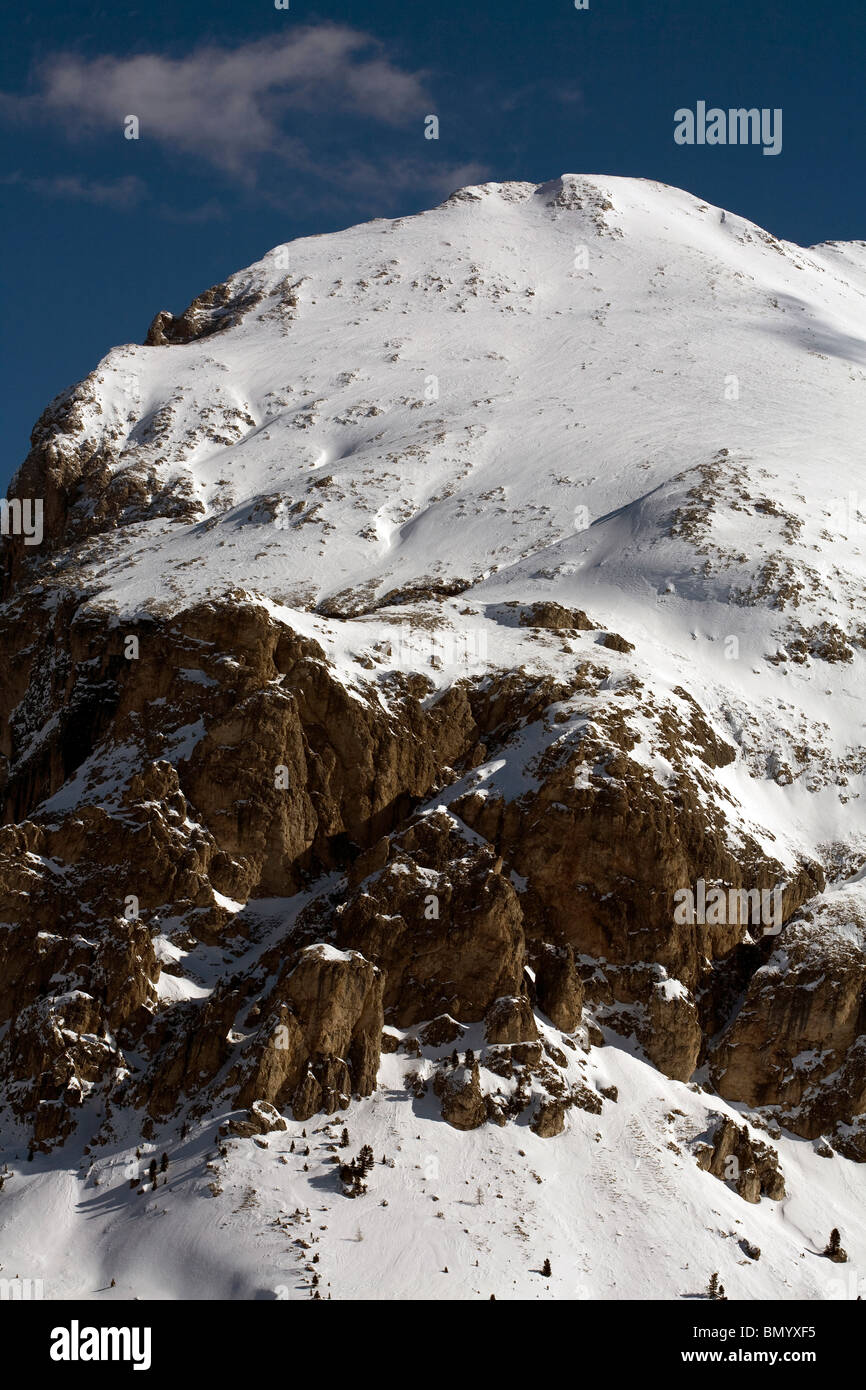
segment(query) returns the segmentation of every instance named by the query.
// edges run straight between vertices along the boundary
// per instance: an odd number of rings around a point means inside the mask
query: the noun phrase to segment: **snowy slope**
[[[159,1136],[133,1156],[138,1137],[88,1155],[12,1160],[3,1199],[3,1277],[43,1278],[47,1298],[118,1299],[309,1298],[318,1272],[321,1296],[348,1299],[650,1299],[699,1298],[717,1270],[731,1299],[855,1299],[866,1292],[866,1227],[863,1165],[817,1155],[813,1144],[787,1137],[776,1140],[789,1194],[783,1201],[747,1205],[726,1185],[699,1169],[684,1137],[705,1130],[708,1113],[739,1115],[722,1101],[662,1076],[620,1047],[595,1049],[584,1077],[619,1092],[597,1115],[574,1109],[565,1132],[555,1140],[538,1138],[525,1123],[461,1133],[442,1123],[434,1098],[407,1103],[403,1077],[410,1065],[402,1055],[383,1058],[379,1091],[344,1114],[317,1117],[269,1136],[266,1150],[250,1139],[229,1139],[227,1158],[218,1154],[213,1127],[178,1145],[175,1137]],[[369,1142],[377,1157],[364,1198],[343,1197],[333,1163],[344,1124],[349,1127],[351,1154]],[[166,1184],[142,1195],[128,1184],[168,1143],[172,1153]],[[833,1224],[841,1227],[850,1263],[835,1266],[821,1255]],[[747,1258],[740,1241],[761,1249],[759,1260]],[[551,1259],[552,1278],[541,1277],[543,1259]]]
[[[149,561],[152,526],[124,539],[130,573],[92,571],[121,606],[172,594],[172,570],[184,563],[181,590],[187,596],[233,580],[266,593],[298,591],[314,603],[366,585],[376,597],[424,578],[476,580],[495,567],[499,587],[525,556],[572,562],[591,572],[618,556],[617,590],[643,597],[673,580],[691,601],[727,598],[727,584],[688,581],[681,548],[658,548],[658,519],[724,448],[760,497],[765,484],[804,525],[804,555],[824,530],[849,541],[851,575],[863,578],[855,548],[866,476],[857,445],[862,432],[866,246],[800,249],[678,191],[638,180],[565,178],[548,185],[488,185],[456,194],[444,206],[408,220],[382,221],[280,247],[227,283],[236,300],[255,300],[231,329],[170,349],[126,345],[109,353],[92,378],[93,404],[81,411],[82,428],[60,447],[110,437],[115,470],[153,466],[162,480],[178,479],[217,528],[171,528]],[[766,516],[719,519],[718,546],[774,545],[779,526]],[[259,513],[265,498],[276,512],[269,526]],[[592,527],[575,536],[577,508]],[[724,395],[734,375],[740,399]]]

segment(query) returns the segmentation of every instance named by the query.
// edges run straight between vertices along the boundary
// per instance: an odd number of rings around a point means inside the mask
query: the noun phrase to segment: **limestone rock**
[[[496,997],[519,992],[525,961],[525,942],[520,905],[515,891],[489,847],[469,845],[452,817],[440,812],[420,820],[390,842],[388,862],[364,881],[339,913],[338,944],[360,951],[385,971],[385,1009],[389,1018],[402,1028],[443,1013],[468,1021],[479,1020]]]
[[[781,944],[750,978],[741,1007],[710,1056],[713,1081],[722,1096],[754,1106],[775,1106],[782,1124],[809,1139],[840,1130],[841,1143],[857,1141],[850,1124],[866,1107],[866,923],[855,903],[841,901],[820,900],[808,916],[797,917],[785,930]]]
[[[539,1008],[549,1017],[556,1027],[565,1032],[572,1032],[579,1025],[584,999],[584,987],[575,966],[572,946],[557,947],[546,942],[542,947],[536,963],[535,986]]]
[[[565,1124],[565,1114],[566,1106],[562,1100],[547,1100],[540,1104],[530,1120],[530,1128],[540,1137],[554,1137],[563,1131]]]
[[[479,1066],[476,1060],[469,1069],[462,1067],[447,1075],[437,1073],[434,1083],[434,1088],[441,1101],[443,1118],[453,1127],[460,1130],[469,1130],[477,1128],[487,1120],[487,1107],[481,1090]]]
[[[466,1031],[465,1027],[447,1014],[443,1014],[432,1020],[421,1032],[420,1038],[423,1045],[437,1047],[451,1044],[457,1041]]]
[[[485,1031],[486,1039],[489,1044],[505,1044],[518,1043],[535,1040],[538,1036],[534,1015],[529,999],[523,995],[501,997],[495,1000],[485,1014]]]
[[[245,1051],[240,1067],[238,1098],[241,1104],[261,1099],[279,1108],[292,1104],[295,1119],[304,1119],[322,1107],[332,1112],[348,1103],[351,1094],[368,1095],[375,1087],[383,1022],[382,1006],[383,974],[357,952],[343,952],[321,942],[304,948],[286,969],[271,993],[269,1016]]]
[[[535,604],[520,612],[520,626],[535,627],[555,631],[590,631],[595,626],[582,610],[567,608],[553,601],[543,601]]]
[[[751,1203],[759,1202],[762,1195],[774,1200],[781,1200],[785,1195],[784,1178],[778,1166],[778,1157],[775,1150],[759,1141],[750,1138],[747,1126],[738,1127],[729,1117],[717,1116],[707,1139],[700,1142],[696,1148],[698,1166],[723,1181],[731,1182],[740,1197]]]
[[[250,1108],[250,1119],[257,1124],[260,1133],[265,1134],[275,1131],[284,1131],[288,1129],[287,1122],[275,1107],[266,1101],[256,1100]]]
[[[680,1081],[687,1081],[695,1070],[704,1040],[696,1007],[687,990],[677,980],[664,980],[656,983],[649,997],[646,1021],[641,1033],[641,1041],[651,1061],[666,1075]]]

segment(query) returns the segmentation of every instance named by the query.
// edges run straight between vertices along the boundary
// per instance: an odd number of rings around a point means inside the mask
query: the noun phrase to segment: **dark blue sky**
[[[195,294],[289,238],[429,207],[462,182],[515,178],[541,181],[567,171],[642,176],[681,186],[797,242],[866,237],[866,126],[861,107],[866,49],[866,9],[861,0],[595,0],[582,12],[569,0],[357,0],[314,4],[299,0],[278,11],[271,0],[195,0],[123,6],[55,0],[26,8],[4,0],[0,79],[3,304],[1,373],[5,389],[0,477],[3,488],[26,452],[29,429],[50,398],[83,375],[117,342],[141,341],[157,309],[181,310]],[[768,158],[756,147],[679,146],[673,141],[674,111],[702,100],[720,107],[783,108],[782,154]],[[424,140],[424,116],[439,116],[440,140]],[[123,119],[138,114],[140,139],[124,139]]]

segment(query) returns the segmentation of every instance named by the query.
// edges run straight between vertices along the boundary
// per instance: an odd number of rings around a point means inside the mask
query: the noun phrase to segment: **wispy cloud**
[[[552,84],[539,80],[534,80],[503,95],[499,95],[496,99],[499,108],[507,113],[531,104],[535,106],[544,105],[574,105],[583,103],[583,91],[578,85]]]
[[[214,199],[208,199],[205,203],[186,208],[182,208],[164,203],[158,205],[157,210],[160,216],[169,221],[181,224],[205,224],[213,222],[226,220],[229,214],[225,203]]]
[[[391,159],[377,161],[360,157],[341,164],[333,170],[330,182],[336,196],[341,200],[350,197],[355,206],[383,209],[388,207],[392,198],[408,192],[430,190],[443,196],[467,185],[482,182],[491,177],[488,166],[477,162],[443,164],[415,158]]]
[[[41,196],[81,201],[93,204],[117,208],[132,207],[141,202],[147,195],[147,189],[142,180],[132,175],[106,182],[91,180],[72,175],[34,177],[17,172],[0,178],[2,185],[16,185]]]
[[[560,84],[553,86],[551,92],[551,97],[561,105],[582,105],[584,101],[584,97],[583,90],[576,86],[567,86]]]
[[[0,118],[30,123],[61,120],[70,136],[109,131],[121,136],[125,116],[138,116],[142,140],[153,139],[172,149],[197,156],[230,173],[251,179],[257,160],[268,154],[301,168],[312,158],[307,144],[282,126],[292,112],[348,114],[392,126],[423,116],[430,108],[422,76],[393,64],[374,37],[344,25],[326,24],[301,28],[279,41],[262,40],[231,48],[203,45],[181,59],[146,53],[129,57],[53,55],[37,67],[32,91],[25,95],[0,94]]]

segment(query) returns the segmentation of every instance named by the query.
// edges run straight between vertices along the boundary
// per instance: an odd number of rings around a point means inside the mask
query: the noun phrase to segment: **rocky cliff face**
[[[858,1069],[863,957],[849,941],[825,1006],[811,979],[831,963],[827,932],[807,933],[802,916],[786,931],[784,986],[777,978],[778,940],[735,916],[711,923],[677,921],[675,893],[699,878],[755,892],[782,882],[785,870],[748,835],[733,850],[716,770],[733,755],[711,732],[683,691],[658,708],[623,659],[610,699],[611,669],[586,661],[563,683],[505,672],[454,682],[431,700],[421,685],[388,669],[348,690],[319,645],[240,595],[134,625],[80,606],[59,633],[55,609],[14,669],[15,703],[7,707],[6,824],[0,833],[3,1055],[11,1110],[41,1145],[66,1137],[85,1098],[140,1106],[164,1119],[192,1100],[197,1108],[268,1101],[300,1117],[345,1105],[374,1088],[383,1023],[414,1029],[448,1016],[456,1041],[465,1026],[485,1019],[494,1075],[508,1048],[534,1043],[533,1005],[568,1036],[604,1027],[639,1040],[648,1058],[668,1075],[685,1081],[709,1058],[724,1096],[780,1111],[795,1133],[823,1133],[861,1113],[862,1087],[826,1088],[803,1107],[803,1082],[816,1086],[815,1067],[789,1074],[790,1060],[807,1049],[826,1057],[821,1074]],[[205,950],[221,952],[225,967],[199,1001],[183,998],[184,960]],[[787,921],[820,891],[821,865],[809,859],[787,876],[781,901]],[[672,770],[665,788],[633,757],[638,717]],[[255,912],[259,899],[283,902],[283,922],[265,932]],[[731,1018],[730,978],[746,986],[745,1001]],[[24,618],[5,619],[20,642]],[[503,765],[517,789],[496,785]],[[530,1072],[540,1045],[519,1063]]]
[[[533,457],[531,400],[514,470],[498,483],[484,431],[500,428],[492,395],[448,405],[376,383],[398,365],[412,326],[414,365],[466,362],[473,392],[509,384],[491,335],[505,314],[525,319],[528,335],[554,329],[552,257],[576,234],[592,240],[598,283],[575,288],[585,357],[598,345],[602,287],[622,296],[630,263],[647,254],[634,229],[663,206],[689,226],[709,211],[668,190],[614,183],[609,207],[592,180],[478,189],[422,218],[332,240],[341,275],[303,242],[290,285],[267,261],[202,297],[181,317],[159,314],[143,348],[121,349],[43,415],[11,493],[45,500],[45,545],[32,552],[14,535],[5,542],[0,699],[0,1059],[3,1115],[37,1152],[63,1144],[82,1122],[108,1143],[123,1112],[139,1115],[143,1133],[251,1110],[248,1134],[262,1134],[261,1115],[331,1116],[376,1091],[381,1057],[397,1050],[414,1060],[404,1099],[433,1095],[456,1130],[528,1122],[538,1136],[557,1136],[574,1107],[597,1114],[609,1103],[585,1073],[593,1049],[626,1045],[671,1079],[703,1084],[757,1119],[864,1159],[866,1092],[861,798],[864,760],[851,708],[863,708],[838,668],[865,659],[853,605],[858,566],[842,542],[800,544],[802,497],[771,505],[764,493],[786,487],[717,449],[697,474],[647,461],[654,484],[640,495],[621,470],[619,508],[606,511],[605,479],[593,526],[558,518],[553,501],[571,450],[570,368],[552,405],[559,455]],[[846,642],[790,648],[805,676],[789,677],[784,644],[796,608],[816,631],[821,595],[803,592],[817,550],[835,567],[834,613]],[[754,273],[820,278],[813,253],[761,243],[729,219],[719,275],[741,254]],[[509,264],[470,262],[468,244],[481,233],[499,249],[491,203],[548,258],[535,284]],[[734,1127],[703,1150],[710,1173],[743,1147],[749,1199],[781,1193]],[[768,552],[749,558],[714,521],[737,513],[781,529]],[[616,382],[593,404],[591,383],[581,398],[591,428],[623,456],[635,454],[605,413]],[[315,329],[336,300],[348,336],[339,361],[324,358]],[[286,357],[251,390],[252,363],[272,338]],[[412,261],[448,233],[450,277]],[[585,491],[598,457],[584,444],[572,478]],[[372,337],[380,283],[393,317]],[[840,722],[819,694],[835,682]],[[534,469],[539,502],[519,494]],[[441,340],[460,320],[450,357]]]

